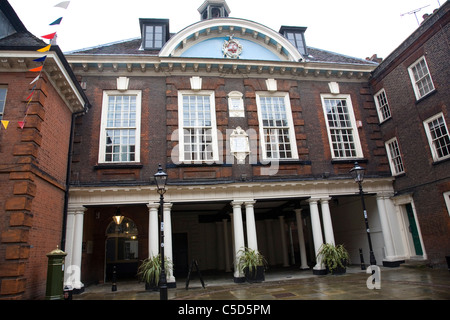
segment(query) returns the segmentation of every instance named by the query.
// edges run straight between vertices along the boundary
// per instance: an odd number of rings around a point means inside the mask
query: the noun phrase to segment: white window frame
[[[332,159],[337,160],[354,159],[358,159],[363,158],[363,153],[357,127],[356,120],[350,94],[321,94],[321,98],[325,121],[327,129],[329,143]],[[335,155],[335,151],[333,145],[331,134],[331,130],[328,119],[325,101],[330,99],[333,100],[346,100],[349,116],[351,127],[347,127],[352,130],[353,142],[354,142],[355,150],[356,155],[352,157],[347,157],[345,156],[341,157]]]
[[[6,104],[7,92],[8,90],[6,86],[0,86],[0,90],[5,90],[5,97],[4,101],[1,101],[0,99],[0,120],[4,119],[3,118],[3,116],[5,109]]]
[[[393,176],[399,175],[405,173],[403,161],[400,148],[399,146],[398,139],[395,137],[385,142],[385,146],[388,157],[391,170]],[[392,154],[392,150],[391,146],[395,146],[397,154]],[[398,170],[398,165],[400,164],[401,166],[401,170]],[[400,161],[400,163],[397,162]]]
[[[382,123],[390,118],[391,118],[391,113],[388,100],[387,95],[384,88],[380,90],[375,94],[375,99],[376,108],[378,115],[380,123]],[[389,115],[385,117],[386,113],[390,114]]]
[[[144,27],[144,40],[143,47],[146,49],[160,49],[164,46],[166,34],[165,25],[163,24],[144,24],[143,29]],[[160,34],[156,32],[156,28],[161,28],[161,39],[156,39],[156,36]],[[149,32],[148,30],[149,27],[151,27],[153,31]],[[150,41],[152,45],[147,45]],[[151,32],[151,37],[150,39],[150,34]]]
[[[104,91],[103,94],[102,110],[101,123],[100,139],[99,144],[99,153],[98,162],[102,164],[127,163],[140,163],[140,148],[141,126],[141,115],[142,93],[140,90],[129,90],[125,91],[111,90],[109,91]],[[112,96],[136,96],[136,126],[134,127],[135,131],[135,161],[105,161],[106,149],[106,132],[108,128],[107,123],[108,107],[109,97]],[[121,129],[119,128],[113,128],[116,129]]]
[[[429,123],[440,118],[444,119],[443,120],[443,124],[446,130],[447,135],[450,139],[450,134],[446,123],[445,118],[442,112],[441,112],[437,114],[436,115],[429,118],[423,122],[425,130],[428,140],[433,160],[435,161],[439,161],[444,160],[450,158],[450,152],[448,155],[441,157],[438,155],[431,133],[429,126]]]
[[[426,96],[435,90],[434,84],[432,79],[431,74],[424,56],[423,56],[417,60],[411,65],[408,68],[408,70],[414,91],[415,92],[416,100],[420,100],[422,98]],[[426,75],[424,72],[423,76],[418,79],[415,77],[413,69],[421,63],[422,61],[424,62],[426,69]],[[428,85],[431,85],[430,90],[421,94],[420,91],[418,84],[421,83],[425,82],[423,81],[427,81]],[[428,83],[427,77],[429,77],[429,81]]]
[[[179,133],[179,162],[187,164],[208,164],[216,162],[219,162],[219,158],[217,128],[216,115],[215,100],[215,96],[214,91],[206,90],[179,90],[178,93],[178,111]],[[208,159],[198,159],[194,160],[185,158],[185,143],[184,139],[185,133],[183,105],[183,96],[209,96],[210,101],[211,123],[210,129],[211,131],[211,144],[212,158]],[[201,126],[188,127],[191,128],[196,128],[201,129]],[[198,150],[199,154],[202,150]]]
[[[259,125],[260,145],[261,145],[262,157],[263,161],[284,161],[297,160],[299,159],[294,125],[293,120],[289,94],[288,92],[269,92],[265,91],[263,92],[256,92],[256,96],[257,110]],[[265,141],[263,121],[262,114],[261,101],[261,97],[280,97],[284,99],[285,106],[288,125],[290,146],[291,150],[291,158],[267,157],[267,153]]]
[[[446,203],[447,210],[449,214],[450,217],[450,191],[448,191],[443,193],[445,203]]]

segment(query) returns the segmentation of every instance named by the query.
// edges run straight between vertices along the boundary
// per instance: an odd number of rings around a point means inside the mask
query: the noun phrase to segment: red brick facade
[[[444,45],[449,36],[449,26],[450,14],[447,6],[428,18],[412,36],[375,70],[371,83],[372,92],[375,94],[384,88],[388,101],[392,117],[379,125],[383,142],[396,137],[398,141],[405,170],[403,174],[397,176],[394,185],[397,196],[411,195],[416,211],[417,219],[419,223],[428,260],[433,265],[445,265],[445,256],[450,254],[450,228],[449,209],[446,205],[443,193],[450,191],[450,163],[449,159],[438,161],[433,160],[429,142],[424,127],[424,121],[437,114],[442,113],[448,129],[450,124],[450,112],[449,108],[450,90],[448,75],[449,66],[448,46]],[[415,96],[411,79],[407,69],[421,57],[425,58],[435,89],[428,95],[418,100]]]

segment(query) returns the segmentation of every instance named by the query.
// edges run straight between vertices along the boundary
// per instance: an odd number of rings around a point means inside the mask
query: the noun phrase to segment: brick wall
[[[426,32],[400,54],[397,59],[385,67],[384,72],[377,72],[379,76],[371,80],[372,92],[376,93],[384,87],[387,96],[392,118],[380,124],[382,140],[386,141],[392,138],[397,137],[405,170],[404,174],[397,176],[394,185],[395,191],[399,194],[408,193],[412,194],[417,217],[427,256],[432,265],[445,265],[445,256],[450,254],[450,217],[444,201],[443,192],[450,191],[450,160],[437,162],[433,161],[429,144],[424,128],[423,121],[430,117],[442,112],[448,128],[450,124],[450,112],[449,108],[450,94],[450,87],[448,79],[449,62],[447,40],[449,36],[449,24],[437,24]],[[424,55],[436,90],[417,102],[410,77],[408,73],[408,67]]]
[[[0,181],[1,185],[0,204],[0,217],[2,224],[0,244],[0,299],[28,299],[43,298],[45,294],[47,263],[46,254],[56,248],[61,243],[62,221],[68,148],[71,124],[71,113],[52,86],[44,77],[39,80],[29,108],[25,126],[22,130],[17,124],[17,120],[22,120],[25,114],[29,83],[36,75],[29,73],[2,73],[2,84],[6,84],[8,88],[4,119],[12,119],[7,131],[2,131],[0,139]]]

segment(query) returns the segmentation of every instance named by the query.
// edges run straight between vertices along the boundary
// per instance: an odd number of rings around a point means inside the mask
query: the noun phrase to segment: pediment
[[[225,42],[231,38],[239,42],[242,47],[242,52],[238,59],[253,60],[288,61],[293,62],[304,61],[303,57],[295,47],[285,38],[277,32],[267,27],[249,20],[230,18],[220,18],[202,21],[188,27],[173,36],[165,45],[158,56],[163,57],[211,58],[215,59],[224,58],[222,49]]]

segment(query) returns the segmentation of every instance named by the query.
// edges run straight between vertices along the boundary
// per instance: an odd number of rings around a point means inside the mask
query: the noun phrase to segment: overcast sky
[[[229,17],[248,19],[262,24],[276,31],[283,25],[307,27],[306,40],[308,46],[340,53],[359,58],[365,58],[376,54],[384,59],[396,48],[418,27],[416,17],[422,22],[422,16],[444,4],[445,0],[318,0],[311,1],[292,0],[226,0],[231,12]],[[9,0],[19,17],[30,32],[39,37],[56,31],[58,36],[58,44],[64,52],[90,47],[140,36],[139,18],[164,18],[170,20],[170,32],[175,33],[200,20],[200,15],[197,10],[205,0],[126,0],[122,1],[106,0],[71,0],[67,10],[53,7],[64,0]],[[62,23],[55,27],[48,25],[59,17],[63,17]],[[420,8],[417,13],[406,14]]]

